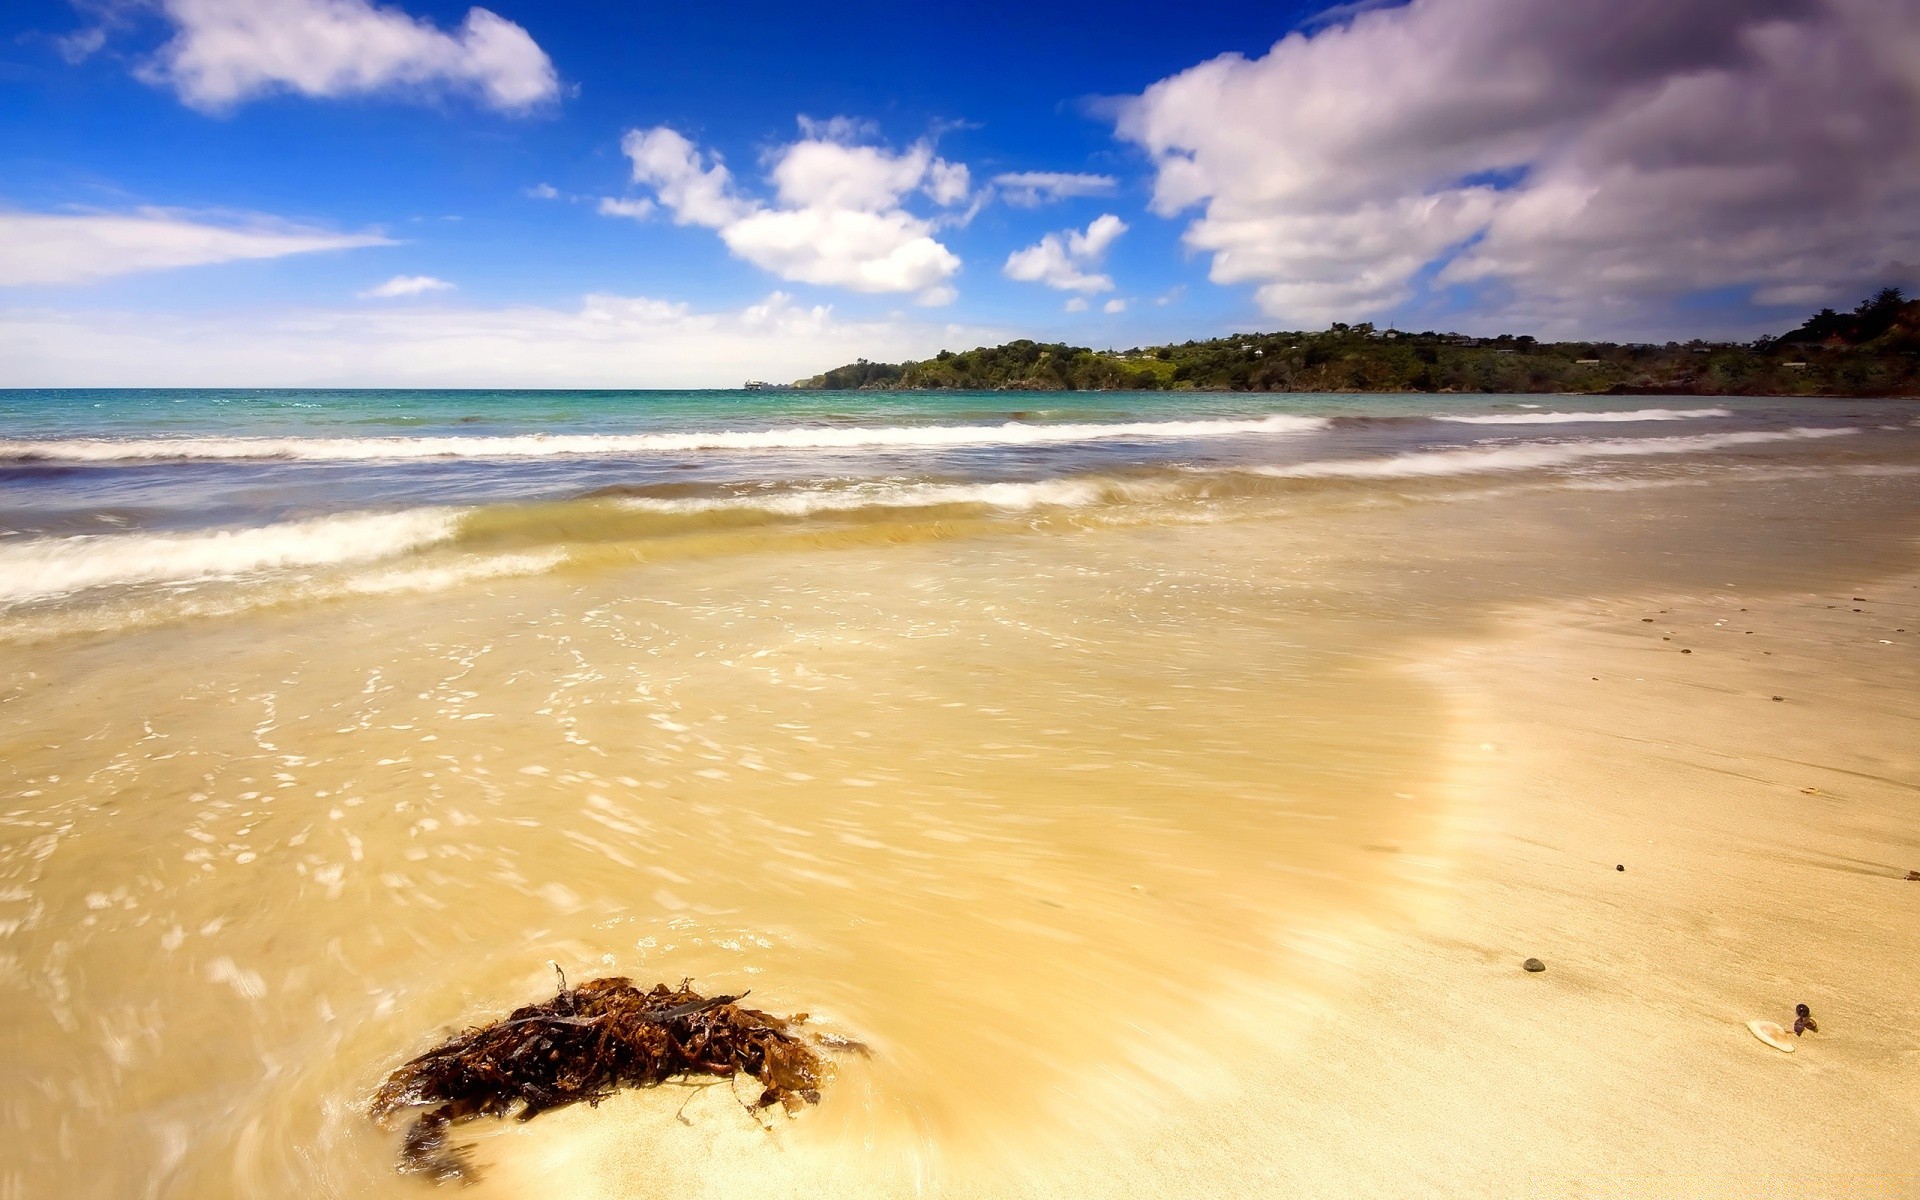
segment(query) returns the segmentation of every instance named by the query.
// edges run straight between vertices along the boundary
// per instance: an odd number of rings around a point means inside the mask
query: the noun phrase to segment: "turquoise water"
[[[1861,453],[1873,436],[1912,435],[1912,407],[1899,402],[1566,396],[701,391],[150,390],[0,390],[0,607],[85,602],[129,588],[172,589],[476,550],[538,549],[555,561],[577,561],[579,545],[624,544],[643,557],[665,540],[747,527],[818,530],[885,521],[907,538],[928,522],[1102,518],[1152,507],[1154,520],[1208,518],[1243,497],[1284,505],[1314,488],[1371,488],[1382,495],[1465,480],[1670,475],[1773,461],[1839,461]]]

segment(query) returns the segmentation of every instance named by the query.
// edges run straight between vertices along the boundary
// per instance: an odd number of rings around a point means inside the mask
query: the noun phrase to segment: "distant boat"
[[[794,386],[790,384],[782,384],[756,380],[747,380],[743,385],[744,390],[754,391],[769,390],[794,390]]]

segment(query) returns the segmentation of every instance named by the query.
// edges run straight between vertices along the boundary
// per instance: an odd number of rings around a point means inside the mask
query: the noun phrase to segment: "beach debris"
[[[1771,697],[1772,701],[1779,702],[1784,702],[1784,697],[1779,695],[1775,695]]]
[[[1754,1036],[1765,1043],[1783,1052],[1792,1053],[1797,1048],[1789,1036],[1788,1031],[1776,1022],[1755,1019],[1747,1022],[1747,1027]]]
[[[1623,864],[1616,864],[1616,872],[1624,872],[1626,869]]]
[[[1920,870],[1909,870],[1906,876],[1906,881],[1920,881]]]
[[[1793,1031],[1796,1037],[1805,1032],[1818,1032],[1818,1026],[1810,1011],[1810,1007],[1804,1003],[1798,1003],[1796,1007],[1796,1017],[1793,1027]]]
[[[806,1015],[785,1019],[739,1005],[740,995],[702,996],[685,980],[675,989],[661,983],[646,991],[625,977],[602,977],[569,989],[562,974],[559,993],[550,1000],[516,1009],[504,1019],[463,1031],[394,1070],[372,1099],[371,1116],[378,1122],[405,1108],[433,1106],[409,1125],[401,1149],[399,1171],[445,1181],[474,1177],[466,1149],[449,1141],[450,1125],[483,1116],[531,1118],[544,1111],[582,1101],[592,1105],[624,1087],[649,1087],[686,1076],[751,1077],[763,1087],[752,1107],[782,1106],[789,1116],[817,1100],[826,1068],[815,1050],[791,1031]],[[866,1049],[843,1039],[829,1044],[837,1048]]]
[[[1522,964],[1525,971],[1532,973],[1542,972],[1546,970],[1546,964],[1537,958],[1529,957]]]
[[[1680,654],[1691,654],[1693,650],[1684,648],[1680,650]]]

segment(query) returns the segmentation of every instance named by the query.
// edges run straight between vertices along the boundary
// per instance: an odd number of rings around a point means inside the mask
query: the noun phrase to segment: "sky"
[[[1654,341],[1779,333],[1822,305],[1850,307],[1875,286],[1920,284],[1920,3],[1915,0],[1518,0],[1156,5],[1047,0],[815,6],[321,0],[13,0],[0,13],[0,386],[735,386],[745,377],[790,381],[860,357],[886,362],[1024,337],[1106,348],[1361,320],[1406,329]]]

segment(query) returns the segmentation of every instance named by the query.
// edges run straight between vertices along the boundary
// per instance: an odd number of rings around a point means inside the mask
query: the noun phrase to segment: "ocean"
[[[721,1091],[663,1089],[525,1123],[476,1123],[477,1195],[1010,1194],[1057,1171],[1120,1195],[1131,1146],[1175,1103],[1218,1097],[1327,1007],[1370,930],[1414,917],[1444,888],[1447,762],[1459,724],[1449,698],[1407,664],[1521,606],[1649,589],[1800,586],[1840,554],[1917,527],[1920,423],[1910,402],[1582,396],[229,390],[0,392],[0,1012],[0,1197],[412,1195],[429,1185],[393,1174],[397,1136],[364,1112],[382,1076],[447,1032],[598,973],[740,993],[872,1048],[842,1061],[820,1107],[764,1129]],[[612,1121],[631,1157],[587,1153]]]

